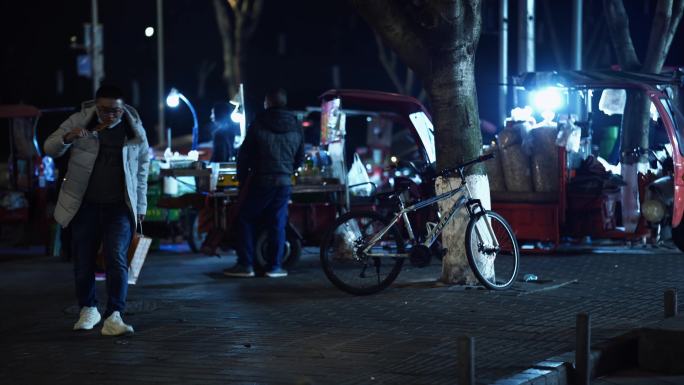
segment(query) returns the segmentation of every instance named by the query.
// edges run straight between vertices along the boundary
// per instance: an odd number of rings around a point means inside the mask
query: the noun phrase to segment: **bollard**
[[[587,313],[578,313],[576,321],[576,347],[575,358],[576,380],[576,385],[590,385],[590,356],[591,336],[590,315]]]
[[[473,337],[463,336],[458,338],[458,374],[459,378],[458,385],[475,385],[475,342]]]
[[[676,316],[678,312],[677,306],[678,306],[677,292],[676,288],[671,288],[664,291],[664,314],[665,318],[668,318]]]

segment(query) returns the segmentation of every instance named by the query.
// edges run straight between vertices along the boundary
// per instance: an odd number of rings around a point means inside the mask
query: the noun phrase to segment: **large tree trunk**
[[[432,106],[432,114],[436,137],[438,169],[454,166],[479,155],[482,148],[474,73],[474,61],[481,28],[481,0],[421,1],[408,2],[389,0],[349,0],[375,30],[401,58],[422,80]],[[449,283],[473,282],[473,276],[468,274],[467,261],[464,249],[464,220],[460,217],[444,229],[442,243],[449,250],[443,261],[442,281]],[[488,183],[482,167],[475,167],[469,170],[468,182],[474,195],[481,198],[488,206],[489,198]],[[454,179],[450,181],[438,180],[435,187],[438,191],[445,191],[450,185],[456,188],[461,181]],[[443,211],[451,205],[447,203],[441,207]]]
[[[432,113],[435,127],[441,128],[436,131],[437,168],[441,170],[464,162],[480,155],[482,140],[479,124],[479,120],[474,73],[474,54],[477,41],[466,41],[462,39],[452,52],[446,54],[440,50],[434,53],[432,58],[433,68],[433,75],[428,84],[428,93],[432,108]],[[446,283],[474,283],[475,279],[468,266],[464,245],[465,228],[467,224],[467,216],[458,216],[444,230],[442,237],[443,246],[447,248],[448,252],[443,260],[441,280]],[[486,203],[486,208],[490,209],[489,188],[487,177],[482,174],[482,167],[474,167],[467,180],[475,197],[480,198]],[[438,194],[460,185],[460,180],[456,177],[444,182],[440,177],[435,187]],[[440,212],[447,212],[456,198],[440,203]]]

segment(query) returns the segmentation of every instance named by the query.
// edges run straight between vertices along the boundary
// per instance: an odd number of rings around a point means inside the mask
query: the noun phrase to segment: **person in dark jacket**
[[[302,164],[304,158],[303,135],[295,116],[285,109],[287,98],[285,91],[280,88],[267,93],[264,103],[265,110],[257,116],[248,129],[245,140],[239,150],[237,162],[237,177],[242,190],[247,185],[248,191],[240,209],[238,220],[238,230],[241,241],[236,249],[238,260],[234,267],[224,270],[225,276],[236,277],[254,277],[253,260],[256,236],[256,224],[264,220],[269,239],[273,246],[270,250],[271,267],[265,272],[268,277],[287,277],[287,271],[282,268],[281,261],[284,250],[288,203],[290,199],[293,172]]]
[[[234,143],[236,134],[239,133],[239,127],[231,120],[230,115],[232,111],[232,106],[227,103],[215,103],[212,109],[211,117],[213,129],[212,135],[213,141],[213,149],[211,158],[211,162],[230,162],[234,156]]]

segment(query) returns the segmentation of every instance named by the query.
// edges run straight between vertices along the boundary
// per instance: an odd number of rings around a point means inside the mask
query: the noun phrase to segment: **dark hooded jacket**
[[[292,184],[291,177],[295,170],[300,167],[304,159],[303,142],[303,135],[296,118],[291,112],[281,108],[269,108],[257,116],[248,129],[245,140],[239,150],[237,164],[237,176],[240,183],[244,184],[248,175],[252,175],[255,183],[262,186],[287,186]]]

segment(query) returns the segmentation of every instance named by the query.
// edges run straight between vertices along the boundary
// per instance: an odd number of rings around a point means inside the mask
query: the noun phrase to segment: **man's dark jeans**
[[[239,240],[236,250],[238,257],[238,263],[244,266],[252,266],[256,239],[258,229],[257,225],[263,223],[268,234],[268,241],[273,246],[268,248],[269,252],[268,258],[272,268],[280,268],[282,260],[285,242],[285,228],[287,220],[288,203],[291,195],[291,186],[261,186],[251,183],[247,196],[243,202],[239,212],[238,227]]]
[[[72,257],[74,261],[74,268],[77,298],[80,306],[92,307],[97,305],[97,299],[95,287],[95,272],[96,258],[101,243],[106,265],[106,280],[108,300],[105,317],[109,316],[113,311],[123,312],[127,296],[128,282],[128,265],[127,254],[134,230],[134,223],[130,211],[125,203],[113,204],[100,204],[84,202],[70,224],[72,235]]]

